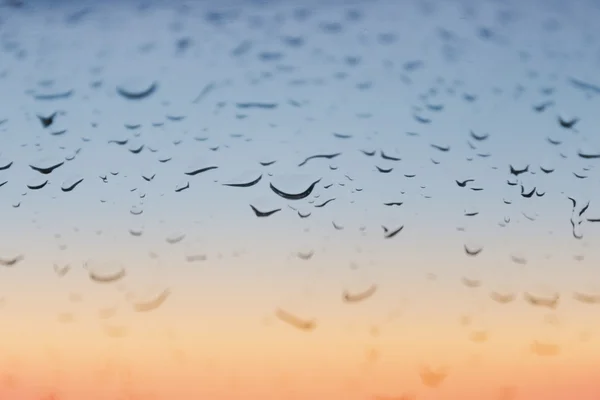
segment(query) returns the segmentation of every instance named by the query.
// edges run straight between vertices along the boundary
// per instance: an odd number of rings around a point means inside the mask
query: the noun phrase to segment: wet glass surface
[[[458,399],[561,399],[598,400],[600,288],[600,116],[600,8],[595,1],[411,1],[61,1],[6,0],[0,8],[0,399],[215,399],[373,399],[377,400]]]

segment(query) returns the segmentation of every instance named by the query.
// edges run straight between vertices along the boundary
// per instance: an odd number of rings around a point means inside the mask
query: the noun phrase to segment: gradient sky
[[[578,153],[600,154],[599,116],[600,9],[595,1],[340,1],[226,1],[210,1],[4,2],[0,12],[0,261],[20,260],[13,266],[0,266],[0,398],[5,399],[130,399],[486,399],[600,400],[600,329],[599,225],[586,219],[600,219],[599,160],[579,158]],[[316,324],[305,332],[277,318],[278,308]],[[448,375],[438,387],[428,387],[420,372],[445,367]],[[148,312],[136,312],[135,304],[150,301],[167,289],[172,293],[161,306]],[[535,306],[524,300],[526,295],[550,297],[561,294],[557,308]],[[297,194],[319,179],[310,197],[286,201],[268,186]],[[374,295],[359,303],[344,302],[343,292],[360,293],[377,284]],[[117,88],[140,93],[155,83],[155,93],[138,101],[124,98]],[[93,282],[89,274],[108,275],[126,271],[120,282]],[[516,297],[508,305],[492,301],[492,292]],[[254,187],[229,187],[222,184],[248,182],[263,176]],[[559,119],[579,118],[571,130],[559,125]],[[257,218],[250,205],[263,212],[280,209],[269,217]],[[43,127],[38,117],[56,114],[52,125]],[[390,230],[405,226],[395,237],[385,238],[382,226]],[[189,177],[186,172],[210,166],[218,168]],[[304,161],[308,156],[339,154],[335,158]],[[47,175],[34,170],[65,162]],[[244,103],[273,104],[271,108],[243,108]],[[519,176],[510,175],[510,166],[530,169]],[[42,96],[69,92],[66,98],[50,100]],[[575,298],[574,293],[588,294],[590,305]],[[572,78],[590,84],[587,90],[572,84]],[[467,287],[462,278],[479,281],[479,287]],[[466,255],[465,247],[483,250],[476,256]],[[520,196],[523,191],[538,190],[530,199]],[[583,238],[574,238],[570,218]],[[558,349],[557,354],[543,355],[545,348]],[[62,190],[83,178],[71,192]],[[380,151],[401,161],[384,160]],[[461,188],[455,181],[475,180]],[[490,137],[478,141],[469,132]]]

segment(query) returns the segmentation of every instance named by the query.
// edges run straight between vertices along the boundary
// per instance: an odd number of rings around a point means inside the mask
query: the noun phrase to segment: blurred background
[[[489,0],[241,1],[12,1],[0,6],[0,400],[308,399],[349,400],[491,399],[599,400],[600,251],[599,124],[600,4],[596,1]]]

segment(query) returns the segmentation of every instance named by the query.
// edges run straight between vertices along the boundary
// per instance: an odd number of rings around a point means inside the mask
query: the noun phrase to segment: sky
[[[599,123],[599,6],[592,1],[382,1],[228,1],[192,1],[5,1],[0,8],[0,271],[0,398],[22,400],[119,399],[349,399],[353,400],[488,399],[599,400],[600,332],[595,321],[600,311],[600,256]]]

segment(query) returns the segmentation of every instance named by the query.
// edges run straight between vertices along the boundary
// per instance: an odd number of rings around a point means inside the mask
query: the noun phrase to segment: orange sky
[[[37,394],[54,388],[65,398],[114,399],[117,392],[129,391],[144,398],[195,398],[207,396],[214,399],[338,398],[367,399],[373,396],[398,396],[404,393],[413,393],[424,399],[479,398],[474,394],[488,394],[491,399],[499,398],[501,387],[517,387],[521,399],[557,399],[571,398],[597,400],[600,393],[597,377],[600,342],[597,337],[579,337],[575,332],[550,326],[540,330],[490,326],[487,341],[476,343],[469,339],[476,327],[461,326],[457,319],[451,324],[428,319],[416,325],[399,316],[378,324],[353,323],[340,319],[327,321],[312,332],[303,332],[282,323],[271,315],[256,321],[242,315],[235,321],[216,317],[199,319],[191,314],[186,320],[161,317],[158,313],[149,316],[147,321],[118,319],[105,324],[127,327],[126,334],[123,338],[107,337],[98,321],[87,320],[41,325],[46,319],[40,316],[16,322],[2,332],[0,368],[3,374],[0,392],[9,398],[38,399]],[[438,388],[428,388],[421,382],[419,371],[426,367],[448,367],[448,376]],[[545,357],[533,354],[530,348],[534,340],[561,345],[559,354]]]

